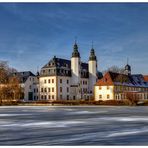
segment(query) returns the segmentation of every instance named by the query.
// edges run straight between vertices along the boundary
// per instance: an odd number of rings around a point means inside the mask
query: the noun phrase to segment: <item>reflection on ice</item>
[[[132,130],[134,129],[130,130],[129,128],[129,131],[120,131],[119,129],[119,132],[114,132],[106,136],[107,137],[115,137],[122,136],[133,135],[141,133],[147,133],[148,131],[148,129],[143,128],[145,129],[141,129],[137,130],[139,129]]]
[[[126,122],[135,121],[148,121],[148,117],[137,117],[132,116],[128,117],[114,117],[100,118],[100,120],[116,121],[122,121]]]
[[[15,114],[9,113],[11,114],[0,114],[0,117],[4,117],[13,116],[20,116],[20,114]],[[21,116],[26,115],[24,116],[29,115],[33,115],[31,114],[25,114],[21,113]]]
[[[6,124],[6,121],[5,124],[1,125],[0,126],[3,127],[32,127],[30,128],[37,127],[43,127],[41,126],[46,127],[65,127],[78,125],[85,122],[80,121],[49,121],[39,122],[40,121],[36,122],[24,123],[17,122],[19,123],[12,123]]]

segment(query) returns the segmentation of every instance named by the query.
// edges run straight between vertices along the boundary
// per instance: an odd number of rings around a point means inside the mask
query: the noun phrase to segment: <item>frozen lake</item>
[[[0,145],[48,145],[46,146],[55,145],[148,145],[148,107],[105,107],[101,106],[89,107],[53,107],[47,106],[43,107],[39,106],[30,106],[23,107],[9,106],[7,107],[0,107]]]

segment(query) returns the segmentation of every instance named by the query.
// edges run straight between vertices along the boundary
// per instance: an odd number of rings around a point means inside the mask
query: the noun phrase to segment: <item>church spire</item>
[[[92,43],[92,47],[90,53],[89,60],[92,61],[96,61],[97,59],[95,53],[95,51],[93,47],[93,40]]]
[[[93,48],[93,39],[92,41],[92,50]]]
[[[125,74],[130,75],[131,73],[131,67],[128,63],[129,63],[128,57],[127,60],[127,65],[126,63],[125,70]]]
[[[76,37],[75,38],[75,42],[73,48],[73,49],[72,57],[80,57],[80,52],[79,54],[78,47]]]

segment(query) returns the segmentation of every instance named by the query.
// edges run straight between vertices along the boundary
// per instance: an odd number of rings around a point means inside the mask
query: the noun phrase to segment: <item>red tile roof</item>
[[[145,75],[143,76],[145,81],[148,82],[148,75]]]
[[[114,85],[114,84],[111,77],[110,72],[107,72],[103,77],[102,79],[101,77],[101,79],[97,81],[96,86],[103,86],[110,85]]]
[[[148,76],[144,79],[143,75],[139,74],[135,75],[128,75],[117,73],[111,72],[107,72],[103,77],[102,79],[98,80],[98,83],[97,81],[96,86],[100,86],[113,85],[120,85],[133,86],[144,87],[148,87],[148,81],[146,81],[148,77]]]

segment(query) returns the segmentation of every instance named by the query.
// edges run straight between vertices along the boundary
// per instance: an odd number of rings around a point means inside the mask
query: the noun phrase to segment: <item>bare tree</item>
[[[126,99],[130,102],[131,105],[137,105],[138,101],[140,100],[140,98],[138,94],[133,92],[126,92],[125,95],[126,95]]]
[[[117,73],[124,74],[124,68],[118,68],[120,67],[113,65],[115,66],[112,66],[106,70],[103,71],[103,74],[109,71]]]
[[[0,84],[4,84],[8,82],[8,66],[6,61],[0,61]]]
[[[15,76],[15,77],[11,75],[12,72],[16,72],[16,69],[9,67],[6,61],[0,61],[0,103],[5,102],[10,102],[14,100],[16,101],[17,100],[20,98],[21,90],[19,83],[19,79]]]

